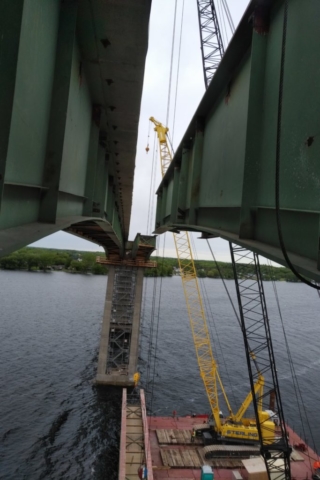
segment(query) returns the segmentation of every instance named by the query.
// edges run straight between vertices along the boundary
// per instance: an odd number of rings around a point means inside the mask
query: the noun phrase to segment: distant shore
[[[5,270],[45,271],[62,271],[68,273],[77,273],[99,275],[108,275],[108,268],[104,265],[96,263],[96,256],[105,257],[101,252],[95,252],[68,250],[49,249],[30,247],[26,247],[0,259],[0,269]],[[220,278],[220,271],[224,279],[233,279],[233,272],[231,263],[225,262],[218,262],[203,260],[196,260],[195,263],[198,278]],[[157,268],[145,269],[144,275],[147,277],[170,277],[175,275],[180,276],[180,270],[177,258],[163,257],[152,257],[153,260],[157,262]],[[298,281],[291,271],[284,267],[275,267],[267,265],[260,265],[264,281],[277,281],[296,282]],[[251,265],[243,264],[243,270],[245,274],[249,273],[254,275],[254,270]]]

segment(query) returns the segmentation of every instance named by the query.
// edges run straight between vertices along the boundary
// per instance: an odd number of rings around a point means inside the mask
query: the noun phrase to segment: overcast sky
[[[148,118],[153,116],[162,123],[166,123],[173,24],[175,0],[153,0],[149,32],[149,46],[146,64],[137,149],[132,214],[129,239],[134,239],[136,233],[151,233],[154,227],[155,191],[161,180],[159,156],[156,158],[155,167],[156,177],[152,176],[154,134]],[[196,0],[178,0],[174,58],[171,91],[170,113],[168,124],[173,141],[174,147],[177,147],[205,91],[202,66]],[[59,232],[43,239],[33,244],[35,246],[97,251],[99,247],[91,242],[87,242],[64,232]],[[228,2],[235,27],[238,24],[249,2],[248,0],[229,0]],[[218,260],[229,260],[228,243],[220,239],[215,239],[210,241]],[[165,256],[175,256],[172,234],[168,234],[161,241],[158,254],[163,254],[163,246],[165,241]],[[211,258],[205,241],[195,240],[198,258]],[[182,7],[184,2],[184,9],[178,86],[176,83]],[[223,27],[225,23],[220,16],[220,23],[225,42],[227,36],[230,41],[230,30],[225,31]],[[221,11],[222,0],[215,0],[218,15]],[[148,156],[145,150],[150,132],[150,150]],[[175,122],[173,126],[173,116],[175,100],[176,104]],[[200,234],[193,234],[193,239],[197,238]],[[150,185],[153,191],[150,196]],[[149,206],[153,206],[153,213]]]

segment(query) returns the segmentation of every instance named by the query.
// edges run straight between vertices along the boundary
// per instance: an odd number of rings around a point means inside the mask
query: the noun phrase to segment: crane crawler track
[[[206,459],[217,458],[236,457],[247,458],[251,456],[260,456],[260,446],[249,446],[227,445],[210,445],[203,448],[203,454]]]

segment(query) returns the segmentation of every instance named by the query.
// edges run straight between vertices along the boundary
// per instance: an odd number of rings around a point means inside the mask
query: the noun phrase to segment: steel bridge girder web
[[[193,118],[157,191],[158,196],[155,232],[186,230],[217,236],[241,245],[278,263],[286,265],[279,244],[275,205],[275,178],[277,121],[281,48],[283,29],[283,2],[270,0],[268,33],[259,34],[253,27],[254,1],[250,4]],[[289,2],[286,55],[284,70],[284,89],[282,110],[280,174],[280,216],[285,245],[293,265],[304,275],[315,280],[320,281],[320,249],[319,245],[320,207],[319,185],[320,179],[320,144],[314,135],[318,131],[320,104],[320,74],[318,52],[320,48],[317,19],[320,15],[320,2],[311,0],[307,9],[304,1]],[[297,68],[297,58],[301,58],[301,65]]]
[[[108,251],[123,254],[128,235],[131,208],[136,141],[148,32],[149,2],[133,4],[127,0],[118,5],[98,1],[72,0],[67,2],[35,0],[31,2],[18,0],[0,2],[0,27],[1,49],[0,92],[0,256],[4,255],[62,229],[103,246]],[[112,43],[105,36],[114,20],[124,13],[123,22],[139,45],[139,49],[128,49],[121,32],[112,31]],[[117,68],[120,52],[126,67],[126,78],[134,77],[132,82],[123,81],[123,68]],[[108,67],[104,67],[107,58]]]

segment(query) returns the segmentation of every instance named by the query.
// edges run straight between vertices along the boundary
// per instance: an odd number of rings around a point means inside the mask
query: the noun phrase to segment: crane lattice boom
[[[217,384],[219,384],[222,392],[226,401],[229,412],[232,416],[232,412],[218,372],[217,365],[213,356],[208,328],[205,313],[201,296],[188,232],[181,232],[178,234],[174,232],[174,238],[177,255],[190,323],[201,377],[204,383],[212,412],[217,426],[221,424],[219,406],[217,401],[218,397]],[[160,147],[161,168],[162,176],[164,176],[172,160],[172,156],[166,137],[168,129],[152,117],[149,120],[154,123],[158,138]]]
[[[204,78],[206,89],[208,87],[219,65],[224,53],[224,48],[216,10],[215,5],[213,0],[197,0],[200,35],[203,67]]]
[[[211,409],[214,418],[216,431],[218,436],[245,440],[258,441],[258,431],[252,420],[244,419],[244,415],[252,401],[252,396],[250,392],[238,411],[234,416],[218,371],[218,367],[212,352],[210,336],[197,276],[188,232],[181,232],[178,234],[174,232],[174,239],[187,308],[200,374],[204,384]],[[168,128],[164,126],[151,116],[150,120],[154,123],[160,146],[161,169],[164,176],[172,158],[167,139]],[[218,386],[222,393],[229,411],[229,415],[226,422],[221,422],[218,398]],[[259,408],[260,415],[264,418],[264,435],[274,438],[274,423],[268,420],[268,415],[262,411],[262,401]],[[255,387],[255,391],[262,399],[264,380],[259,374]]]

